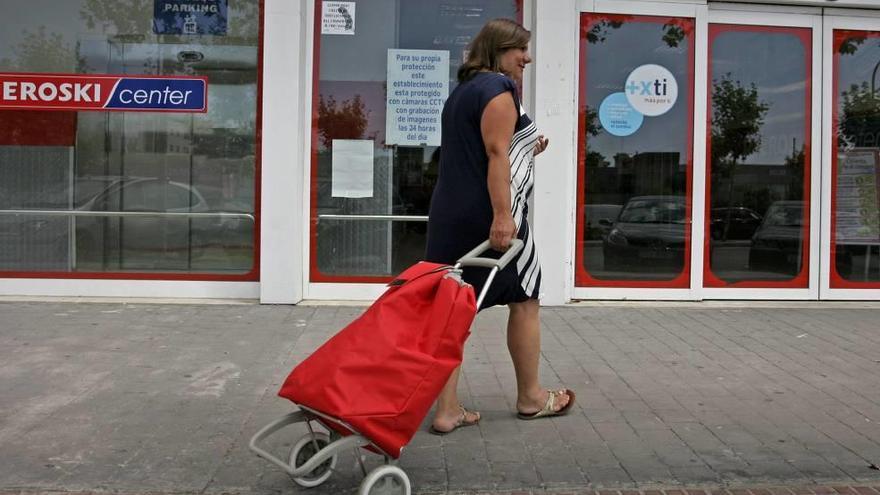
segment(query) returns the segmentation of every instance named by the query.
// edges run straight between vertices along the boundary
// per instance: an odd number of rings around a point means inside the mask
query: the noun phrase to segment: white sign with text
[[[449,94],[449,52],[444,50],[413,50],[389,49],[387,67],[386,132],[386,145],[418,146],[422,145],[439,146],[441,139],[441,117],[443,106]]]
[[[322,11],[321,34],[348,35],[355,35],[355,10],[356,6],[355,2],[337,1],[326,1],[322,3]]]

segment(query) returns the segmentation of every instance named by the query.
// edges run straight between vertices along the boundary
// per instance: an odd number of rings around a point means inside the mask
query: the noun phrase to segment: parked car
[[[804,236],[804,201],[778,201],[771,204],[752,238],[749,252],[748,265],[750,270],[796,275],[801,269]]]
[[[204,218],[158,216],[101,216],[79,215],[72,217],[24,215],[10,215],[0,218],[0,241],[17,247],[9,251],[16,259],[2,260],[4,265],[11,266],[24,262],[26,269],[53,269],[103,270],[108,268],[124,270],[131,269],[192,270],[192,260],[203,255],[213,247],[215,251],[229,248],[252,249],[254,225],[250,219],[213,216]],[[38,195],[31,199],[22,198],[14,204],[15,209],[48,210],[74,210],[80,212],[116,212],[215,213],[221,211],[246,214],[246,209],[227,204],[212,206],[195,186],[156,177],[100,176],[77,178],[71,206],[69,187]],[[75,238],[72,244],[69,233],[74,226]],[[31,258],[24,255],[29,252],[36,253]]]
[[[603,240],[604,269],[611,271],[680,271],[684,265],[685,228],[686,220],[686,198],[682,196],[640,196],[629,199],[614,222],[600,221],[603,225],[610,225],[610,230]]]
[[[614,219],[616,219],[622,209],[622,205],[612,204],[587,204],[583,206],[584,216],[584,240],[593,240],[598,241],[603,239],[609,232]]]
[[[713,240],[750,240],[763,218],[756,212],[748,208],[742,207],[720,207],[711,209],[710,230],[710,234]],[[727,231],[725,236],[725,226]]]

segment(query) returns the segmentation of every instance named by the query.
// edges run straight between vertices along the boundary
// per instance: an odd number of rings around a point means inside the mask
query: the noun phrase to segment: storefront
[[[522,101],[552,145],[537,159],[533,223],[543,264],[544,301],[550,305],[583,299],[880,299],[880,87],[880,5],[868,0],[814,0],[736,3],[696,1],[586,0],[137,0],[123,9],[108,0],[33,0],[0,21],[0,97],[0,295],[244,298],[270,303],[294,303],[304,299],[371,299],[381,292],[384,283],[423,254],[428,203],[437,172],[439,113],[472,36],[488,18],[516,18],[533,32],[533,64],[527,72]],[[88,108],[61,101],[65,81],[71,101],[106,82],[106,103]],[[181,106],[189,84],[204,91],[203,105]]]

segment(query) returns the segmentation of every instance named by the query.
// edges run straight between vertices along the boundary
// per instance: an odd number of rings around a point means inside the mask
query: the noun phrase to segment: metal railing
[[[336,220],[358,220],[381,221],[401,221],[424,222],[428,222],[428,216],[406,215],[357,215],[335,214],[319,214],[317,219]]]
[[[74,217],[171,217],[194,218],[229,218],[248,219],[255,222],[254,214],[246,213],[216,212],[172,212],[150,211],[130,211],[126,212],[114,211],[94,211],[72,210],[42,210],[24,209],[22,210],[0,210],[0,215],[5,215],[20,216],[24,215],[31,216],[51,216]]]

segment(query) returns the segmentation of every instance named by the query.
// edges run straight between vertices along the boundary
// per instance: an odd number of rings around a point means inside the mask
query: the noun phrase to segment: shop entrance
[[[574,272],[574,298],[807,299],[840,297],[877,298],[880,285],[878,195],[880,104],[876,79],[880,60],[880,18],[850,17],[831,9],[728,5],[692,6],[655,5],[648,2],[596,2],[593,10],[581,12],[580,37],[577,220]]]

